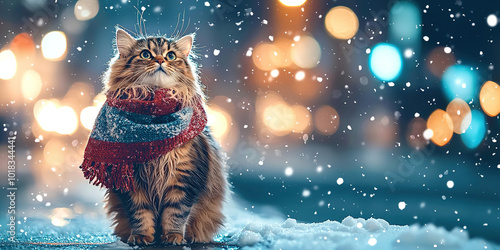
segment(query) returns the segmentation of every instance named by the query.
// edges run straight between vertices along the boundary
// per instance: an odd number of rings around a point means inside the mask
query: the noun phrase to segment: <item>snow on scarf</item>
[[[157,89],[153,96],[146,100],[137,100],[114,98],[108,97],[97,117],[85,150],[83,163],[80,167],[88,180],[94,185],[109,188],[119,189],[126,191],[134,190],[134,163],[143,163],[161,156],[194,138],[204,130],[207,122],[207,117],[200,98],[194,107],[184,107],[179,100],[171,97],[171,91],[167,89]]]

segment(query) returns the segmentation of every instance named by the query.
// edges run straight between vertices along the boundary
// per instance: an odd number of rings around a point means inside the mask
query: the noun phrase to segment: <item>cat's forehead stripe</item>
[[[148,48],[150,51],[154,51],[156,49],[156,45],[154,41],[153,40],[153,39],[148,38]]]
[[[157,37],[156,40],[157,45],[158,43],[158,47],[163,47],[163,45],[164,39],[160,37]]]

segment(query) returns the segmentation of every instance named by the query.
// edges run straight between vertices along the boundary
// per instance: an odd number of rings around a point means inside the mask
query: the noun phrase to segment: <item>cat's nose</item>
[[[163,56],[159,55],[160,56],[156,56],[154,59],[154,61],[160,64],[161,65],[165,60]]]

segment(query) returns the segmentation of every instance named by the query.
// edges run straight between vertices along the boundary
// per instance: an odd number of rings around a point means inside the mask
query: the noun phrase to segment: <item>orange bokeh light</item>
[[[500,112],[500,86],[496,83],[492,81],[488,81],[481,86],[480,97],[480,103],[483,110],[486,114],[492,117],[497,116]]]
[[[310,129],[309,130],[309,126],[311,121],[311,114],[307,108],[303,106],[299,105],[294,105],[292,107],[294,111],[296,119],[294,125],[292,129],[292,132],[297,133],[308,133]]]
[[[31,36],[27,33],[21,33],[17,35],[16,35],[12,41],[10,45],[10,48],[14,53],[18,55],[29,56],[33,56],[35,53],[35,44]]]
[[[332,135],[338,130],[340,121],[338,112],[332,107],[327,105],[321,107],[315,112],[314,121],[315,125],[318,132],[324,135]]]
[[[449,103],[446,109],[446,111],[452,120],[453,124],[453,132],[457,133],[458,134],[464,133],[466,129],[470,126],[471,122],[471,111],[468,104],[464,101],[462,99],[456,98]]]
[[[328,13],[325,18],[325,26],[330,35],[338,39],[346,40],[351,38],[357,33],[359,26],[359,21],[357,16],[350,8],[343,6],[339,6],[331,9]]]
[[[279,48],[273,44],[267,43],[264,43],[257,45],[252,54],[252,58],[255,65],[260,69],[264,71],[269,71],[274,69],[278,66],[274,64],[280,61],[280,59],[275,57],[281,57],[282,53],[280,48]]]
[[[303,5],[307,0],[279,0],[282,4],[286,6],[295,7]]]
[[[262,118],[264,123],[270,130],[274,135],[279,136],[283,136],[289,134],[292,130],[295,124],[296,118],[293,108],[285,103],[276,103],[278,104],[268,106],[264,109]]]
[[[451,118],[448,113],[441,109],[436,109],[430,116],[427,121],[427,128],[432,131],[432,135],[431,139],[435,144],[439,146],[443,146],[447,144],[451,139],[453,135],[453,122]]]

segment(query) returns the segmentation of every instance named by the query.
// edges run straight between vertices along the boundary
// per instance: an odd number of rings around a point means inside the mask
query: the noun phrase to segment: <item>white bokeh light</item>
[[[80,21],[85,21],[93,18],[98,14],[99,10],[99,2],[96,0],[80,0],[75,4],[74,11],[75,17]]]
[[[41,43],[42,51],[43,56],[48,60],[57,61],[61,60],[66,53],[67,43],[66,37],[64,33],[59,31],[53,31],[46,34],[43,38]]]
[[[8,80],[12,78],[15,74],[17,69],[17,63],[16,58],[14,54],[11,50],[5,50],[0,53],[0,79]]]

